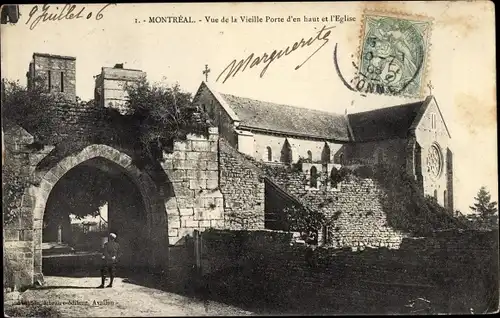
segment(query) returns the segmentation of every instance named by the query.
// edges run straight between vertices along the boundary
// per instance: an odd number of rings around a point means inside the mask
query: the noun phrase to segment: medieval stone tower
[[[34,53],[32,61],[30,62],[29,69],[26,75],[27,79],[28,88],[33,88],[37,82],[48,92],[59,94],[62,97],[70,101],[76,101],[76,58],[74,57],[57,55],[42,53]]]
[[[95,79],[95,89],[94,96],[95,100],[100,107],[113,108],[117,109],[122,114],[127,114],[126,104],[127,96],[126,85],[137,82],[146,77],[146,73],[140,70],[128,69],[124,69],[122,64],[116,64],[113,68],[109,67],[102,67],[101,74],[97,75]]]

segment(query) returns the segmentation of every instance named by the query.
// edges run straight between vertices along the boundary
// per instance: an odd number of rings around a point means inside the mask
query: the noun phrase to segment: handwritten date
[[[111,5],[117,5],[115,4],[107,4],[100,9],[95,16],[92,11],[86,10],[86,7],[77,8],[77,5],[71,4],[65,4],[60,11],[58,6],[55,7],[47,4],[44,4],[40,9],[38,5],[35,5],[30,11],[28,20],[26,22],[27,26],[29,24],[30,30],[33,30],[39,23],[49,21],[73,20],[86,18],[87,20],[93,17],[97,20],[101,20],[103,17],[103,13],[106,8]]]

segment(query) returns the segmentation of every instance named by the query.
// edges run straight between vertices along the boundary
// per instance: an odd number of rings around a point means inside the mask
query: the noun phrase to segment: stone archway
[[[167,217],[162,198],[155,184],[148,174],[137,168],[132,162],[132,158],[126,154],[106,145],[99,144],[95,144],[87,147],[74,155],[66,157],[49,170],[39,171],[35,171],[41,180],[40,184],[29,189],[30,195],[34,198],[33,215],[33,271],[35,280],[43,280],[42,267],[42,240],[43,218],[48,198],[53,188],[59,180],[69,171],[79,165],[95,158],[103,158],[104,160],[117,167],[132,180],[140,192],[146,213],[147,234],[150,239],[150,243],[154,243],[150,248],[150,257],[148,264],[155,267],[161,264],[167,265],[165,261],[168,260],[168,234]]]

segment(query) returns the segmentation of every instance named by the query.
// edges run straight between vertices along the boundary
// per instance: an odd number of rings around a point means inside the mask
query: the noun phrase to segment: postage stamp
[[[400,14],[365,12],[362,23],[361,42],[359,52],[359,84],[373,87],[373,92],[386,95],[421,96],[426,84],[425,79],[428,61],[429,39],[433,20],[422,16],[407,16]]]

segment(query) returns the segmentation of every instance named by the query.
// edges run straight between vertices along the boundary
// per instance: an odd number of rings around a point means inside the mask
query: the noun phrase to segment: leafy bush
[[[5,313],[11,317],[62,317],[61,313],[57,309],[53,307],[34,303],[32,305],[31,303],[27,305],[16,305],[5,308]]]
[[[161,150],[172,151],[173,142],[176,140],[185,140],[187,134],[192,133],[200,135],[207,135],[208,129],[210,123],[208,115],[204,112],[199,112],[191,103],[191,93],[183,92],[178,84],[169,86],[165,84],[151,85],[145,78],[142,81],[126,87],[128,94],[128,106],[131,110],[131,114],[125,116],[132,122],[138,134],[137,137],[142,150],[151,159],[161,159]]]
[[[190,93],[183,92],[178,84],[172,85],[160,84],[152,85],[145,79],[133,85],[127,85],[126,90],[129,96],[127,106],[131,111],[123,115],[115,109],[111,108],[99,109],[96,125],[102,125],[103,129],[95,129],[87,136],[60,136],[57,127],[60,127],[60,116],[55,116],[54,105],[61,104],[77,103],[83,108],[99,107],[94,101],[83,102],[77,98],[76,102],[67,101],[60,94],[48,93],[44,90],[44,78],[37,78],[30,90],[16,82],[2,79],[2,111],[4,116],[19,124],[43,144],[53,144],[57,145],[64,140],[67,146],[58,145],[55,151],[61,152],[66,155],[91,143],[104,143],[112,146],[119,145],[138,146],[147,159],[160,159],[162,150],[171,151],[174,140],[184,140],[188,133],[203,135],[208,134],[209,120],[208,115],[192,106]]]
[[[2,197],[3,219],[3,224],[10,224],[16,220],[20,211],[23,196],[27,187],[31,184],[29,178],[23,177],[18,173],[17,173],[9,160],[2,166],[2,187],[3,191]]]
[[[60,127],[60,118],[55,115],[53,106],[59,104],[63,105],[73,103],[80,104],[83,108],[85,103],[78,99],[74,102],[67,101],[62,95],[47,92],[44,86],[44,81],[43,77],[36,77],[32,86],[29,90],[27,87],[20,85],[19,81],[14,81],[2,79],[2,115],[18,124],[32,134],[36,142],[43,144],[55,144],[62,140],[63,136],[59,135],[59,131],[53,127]]]
[[[366,165],[363,165],[356,167],[354,171],[353,172],[356,177],[364,179],[369,178],[373,178],[374,173],[373,168],[373,166]]]
[[[381,203],[384,211],[387,215],[388,225],[396,229],[408,231],[416,235],[428,235],[435,231],[454,228],[467,229],[467,225],[452,216],[441,206],[436,201],[433,197],[424,196],[421,189],[413,177],[406,173],[403,167],[399,167],[383,164],[374,167],[374,179],[385,189],[384,194],[381,199]]]
[[[24,193],[26,185],[22,177],[6,174],[4,171],[2,180],[3,186],[3,191],[2,206],[3,210],[4,224],[9,224],[16,220],[19,213],[19,209],[21,206],[22,197]]]
[[[333,167],[330,173],[330,182],[333,187],[335,187],[341,182],[348,179],[350,173],[348,169],[344,166],[343,166],[339,169]]]
[[[3,261],[4,267],[4,288],[9,288],[13,290],[16,287],[15,274],[21,270],[21,266],[20,265],[16,260],[9,258],[7,254],[8,254],[7,251],[4,251]]]
[[[325,226],[329,226],[331,222],[323,213],[313,210],[302,207],[294,206],[284,208],[285,220],[286,228],[290,231],[300,232],[319,231]]]

